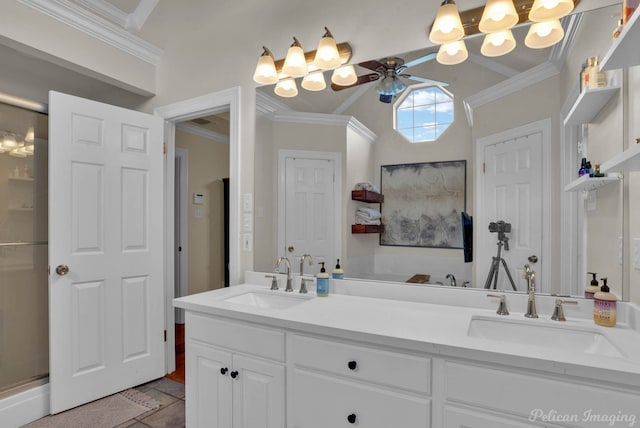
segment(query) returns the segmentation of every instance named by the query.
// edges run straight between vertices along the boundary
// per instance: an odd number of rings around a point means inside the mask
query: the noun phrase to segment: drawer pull
[[[351,370],[356,370],[357,366],[357,362],[352,360],[348,362],[348,368]]]
[[[228,368],[224,367],[226,368],[221,368],[220,371],[221,375],[225,375],[228,371]]]
[[[237,378],[238,374],[238,371],[232,371],[230,374],[230,375],[233,379]]]
[[[351,424],[355,424],[357,418],[355,413],[353,413],[347,416],[347,421]]]

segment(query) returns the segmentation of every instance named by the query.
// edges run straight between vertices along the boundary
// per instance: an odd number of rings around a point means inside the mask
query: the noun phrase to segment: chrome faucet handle
[[[454,286],[453,287],[457,286],[455,276],[452,274],[447,274],[445,278],[450,280],[450,286]]]
[[[497,314],[505,316],[510,314],[507,308],[506,295],[502,294],[503,295],[491,294],[487,294],[487,297],[492,298],[496,298],[500,299],[498,308],[496,311]]]
[[[552,320],[561,321],[566,321],[565,314],[564,316],[563,304],[568,304],[577,305],[578,303],[577,301],[565,300],[557,299],[555,302],[555,308],[552,316],[551,317]]]
[[[307,282],[313,282],[314,280],[315,279],[307,278],[303,278],[302,277],[301,282],[299,293],[303,294],[307,294],[308,292],[306,285]]]
[[[271,286],[270,290],[276,291],[279,289],[278,286],[277,276],[275,275],[265,275],[265,278],[272,278]]]

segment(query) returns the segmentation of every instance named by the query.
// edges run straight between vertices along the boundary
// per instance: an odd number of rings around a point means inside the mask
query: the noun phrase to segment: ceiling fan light
[[[539,49],[551,46],[563,39],[564,31],[559,20],[551,20],[553,21],[537,22],[532,24],[525,38],[525,45],[530,48]]]
[[[33,127],[29,127],[25,135],[24,140],[27,143],[33,143],[34,141],[34,129]]]
[[[481,47],[481,52],[484,56],[493,57],[504,55],[512,51],[516,46],[516,42],[511,30],[500,31],[502,32],[491,33],[486,35]]]
[[[267,85],[276,83],[278,80],[277,72],[272,54],[268,48],[263,47],[263,52],[258,61],[254,74],[253,78],[256,83]],[[29,129],[33,132],[32,128]]]
[[[437,54],[436,58],[439,63],[445,65],[453,65],[461,63],[465,61],[468,57],[468,51],[465,44],[463,40],[441,45]]]
[[[484,33],[491,33],[506,30],[512,28],[519,20],[519,16],[514,5],[512,0],[488,0],[484,8],[482,16],[479,25],[479,30]]]
[[[562,18],[568,14],[573,10],[574,6],[573,0],[535,0],[529,13],[529,20],[535,22],[539,22]]]
[[[349,86],[355,84],[357,81],[357,77],[353,65],[347,65],[334,70],[331,79],[332,83],[341,86]]]
[[[460,40],[464,35],[464,31],[458,10],[454,0],[444,0],[441,5],[438,11],[429,35],[429,40],[433,43],[438,44],[442,44]]]
[[[17,147],[18,145],[14,135],[10,134],[5,134],[3,141],[3,145],[5,148],[12,149]]]
[[[306,75],[308,72],[307,62],[301,46],[298,40],[294,36],[294,42],[289,49],[283,65],[282,72],[287,76],[294,77],[300,77]]]
[[[282,97],[287,98],[295,97],[298,93],[298,89],[294,79],[288,79],[280,81],[276,85],[274,91],[276,94]]]
[[[323,72],[316,72],[307,75],[303,79],[301,85],[304,89],[311,91],[320,91],[326,89],[326,83]]]
[[[406,84],[397,78],[398,77],[392,76],[394,77],[386,77],[380,82],[376,88],[376,92],[381,95],[391,96],[396,95],[400,93],[406,89]]]
[[[331,69],[341,65],[341,59],[337,47],[337,45],[333,36],[326,26],[325,29],[325,33],[319,42],[314,59],[314,65],[320,69]]]

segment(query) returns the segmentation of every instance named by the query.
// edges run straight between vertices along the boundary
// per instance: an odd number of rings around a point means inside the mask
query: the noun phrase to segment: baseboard
[[[49,383],[35,387],[0,400],[0,421],[2,421],[2,427],[9,428],[17,428],[41,418],[49,414]]]

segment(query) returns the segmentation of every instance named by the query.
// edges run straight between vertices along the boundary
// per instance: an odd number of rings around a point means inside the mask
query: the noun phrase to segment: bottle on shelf
[[[593,89],[605,87],[607,86],[607,80],[606,73],[600,71],[599,59],[598,55],[593,58],[593,64],[589,71],[588,85],[589,89]]]

